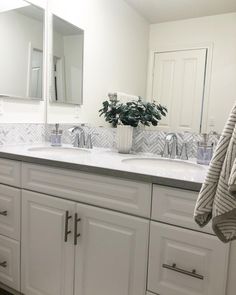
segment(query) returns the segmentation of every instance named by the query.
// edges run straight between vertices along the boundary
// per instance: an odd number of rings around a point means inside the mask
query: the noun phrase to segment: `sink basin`
[[[61,155],[65,156],[72,155],[86,154],[90,153],[90,151],[85,149],[76,148],[70,147],[31,147],[33,148],[29,148],[28,151],[33,152],[42,153],[40,154],[57,155]]]
[[[158,168],[158,171],[162,170],[167,173],[171,171],[171,172],[180,173],[186,172],[189,174],[193,173],[206,171],[206,167],[193,163],[180,160],[176,160],[160,158],[126,158],[128,159],[123,159],[122,162],[130,165],[137,168],[142,168],[152,170],[157,170]]]

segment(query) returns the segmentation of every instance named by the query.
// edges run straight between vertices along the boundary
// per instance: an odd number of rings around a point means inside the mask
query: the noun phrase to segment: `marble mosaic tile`
[[[6,145],[23,144],[27,144],[40,143],[44,142],[45,127],[44,124],[29,124],[21,123],[23,124],[17,123],[18,124],[13,123],[15,124],[0,124],[0,145]]]
[[[142,128],[135,128],[133,135],[133,144],[132,151],[139,153],[146,153],[161,154],[163,150],[165,142],[166,132],[160,131],[146,130]],[[96,127],[91,127],[85,126],[84,129],[86,133],[92,135],[92,142],[95,147],[112,148],[116,148],[116,128]],[[178,150],[180,151],[184,141],[187,145],[188,153],[189,157],[196,157],[197,151],[197,142],[201,140],[201,136],[198,134],[188,132],[184,132],[180,133],[177,133],[178,141]],[[73,126],[71,125],[64,124],[59,127],[63,130],[63,136],[62,138],[63,142],[69,144],[73,142],[73,137],[68,131],[68,129]],[[46,140],[49,141],[51,132],[55,125],[48,125],[46,129]],[[218,139],[218,135],[212,134],[209,139],[216,145]]]
[[[29,144],[42,143],[46,141],[50,141],[50,136],[53,129],[55,128],[53,124],[43,125],[45,124],[0,124],[0,145]],[[165,143],[166,132],[160,131],[147,130],[143,128],[135,128],[133,135],[133,144],[132,151],[138,153],[146,153],[161,154]],[[116,148],[116,128],[100,127],[95,127],[83,126],[84,129],[87,134],[91,134],[92,138],[93,146],[105,148]],[[187,142],[188,153],[189,157],[196,157],[197,151],[197,142],[201,139],[201,135],[188,132],[181,133],[177,133],[178,141],[178,149],[180,152],[183,142]],[[61,124],[59,128],[63,130],[62,142],[68,144],[72,144],[74,138],[68,130],[70,128],[74,126],[70,124]],[[218,134],[210,134],[210,139],[216,146],[218,139]]]

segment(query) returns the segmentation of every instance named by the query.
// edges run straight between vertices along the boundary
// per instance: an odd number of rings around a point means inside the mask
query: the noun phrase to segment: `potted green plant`
[[[157,126],[159,122],[162,118],[162,116],[166,116],[167,112],[167,108],[155,102],[148,102],[144,101],[140,96],[138,100],[128,101],[130,102],[122,103],[116,99],[112,99],[104,101],[102,109],[99,110],[100,116],[104,116],[106,122],[110,123],[113,127],[117,127],[117,148],[120,153],[129,153],[132,146],[133,128],[143,125],[144,126]]]

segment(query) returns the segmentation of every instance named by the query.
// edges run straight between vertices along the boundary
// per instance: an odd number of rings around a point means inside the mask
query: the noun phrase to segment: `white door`
[[[77,205],[78,221],[78,228],[77,233],[81,235],[77,238],[75,276],[75,295],[144,295],[146,291],[147,258],[149,222],[144,219],[130,216],[116,212],[84,205]]]
[[[206,65],[207,49],[197,49],[195,50],[188,50],[168,52],[159,53],[155,53],[154,60],[152,94],[152,99],[167,107],[168,111],[167,117],[162,119],[159,124],[159,126],[162,130],[169,131],[183,131],[200,132],[202,106],[204,94],[205,71]]]
[[[73,225],[72,218],[66,218],[73,215],[75,211],[75,203],[41,194],[22,190],[22,244],[21,271],[22,293],[26,295],[73,295],[74,263],[74,248],[72,236],[72,229]],[[71,231],[71,233],[65,233]],[[66,242],[66,236],[68,239]]]
[[[151,222],[149,260],[148,283],[148,291],[162,295],[225,295],[226,282],[227,278],[228,261],[229,245],[226,245],[219,241],[215,236],[184,229],[155,222]]]

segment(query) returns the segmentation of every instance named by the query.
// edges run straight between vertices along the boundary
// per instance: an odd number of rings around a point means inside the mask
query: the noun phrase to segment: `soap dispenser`
[[[212,158],[213,154],[213,143],[211,142],[209,142],[209,138],[208,134],[204,133],[202,135],[202,139],[198,142],[197,151],[197,163],[203,165],[209,165],[210,162]]]
[[[55,128],[56,129],[52,130],[51,139],[51,146],[61,146],[62,144],[61,138],[62,136],[63,131],[61,130],[59,130],[59,124],[55,124]]]

